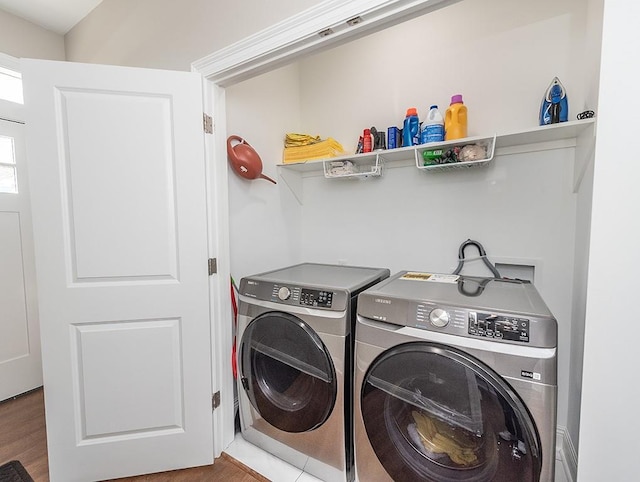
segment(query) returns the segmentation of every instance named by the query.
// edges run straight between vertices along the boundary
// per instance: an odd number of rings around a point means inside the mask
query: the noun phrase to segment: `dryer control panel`
[[[349,300],[347,291],[341,290],[332,290],[324,288],[281,283],[266,281],[260,281],[248,279],[243,279],[240,289],[240,294],[250,298],[267,301],[283,305],[305,307],[335,311],[343,311],[347,308]]]
[[[289,301],[291,304],[295,304],[305,306],[324,308],[332,308],[333,298],[334,294],[332,291],[306,288],[297,286],[289,286],[277,284],[273,284],[272,291],[272,301],[285,302]]]
[[[320,307],[331,308],[332,304],[333,294],[331,291],[308,289],[302,289],[301,291],[300,304],[302,305]]]
[[[468,322],[468,334],[476,336],[528,343],[530,338],[530,323],[528,319],[504,316],[500,315],[470,311]]]

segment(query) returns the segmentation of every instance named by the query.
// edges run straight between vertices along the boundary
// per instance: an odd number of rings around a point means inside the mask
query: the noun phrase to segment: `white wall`
[[[572,320],[569,342],[566,346],[570,351],[569,376],[567,381],[568,399],[568,416],[566,427],[575,450],[579,450],[579,437],[580,411],[582,391],[583,358],[584,346],[585,313],[587,292],[587,274],[589,263],[589,243],[591,224],[591,209],[592,205],[594,160],[591,153],[591,159],[581,185],[577,198],[574,275],[573,281]]]
[[[278,186],[264,180],[248,180],[240,177],[230,170],[229,175],[229,193],[231,248],[231,274],[237,282],[245,276],[296,263],[301,261],[301,206],[278,173],[275,164],[281,162],[284,133],[298,130],[300,125],[299,82],[298,65],[292,65],[230,87],[226,90],[227,122],[227,135],[240,135],[259,153],[265,167],[263,172],[278,182]]]
[[[640,229],[638,182],[640,178],[640,165],[628,148],[637,135],[636,113],[640,108],[640,98],[634,93],[637,89],[637,62],[629,59],[635,59],[640,48],[640,33],[637,27],[640,10],[639,3],[605,0],[600,81],[599,110],[595,158],[587,307],[586,318],[578,480],[582,482],[624,482],[637,479],[639,419],[638,415],[637,360],[640,326],[637,310],[637,274],[640,263],[638,236]]]
[[[67,59],[71,61],[180,70],[190,70],[191,63],[205,56],[316,4],[320,0],[244,0],[240,2],[226,2],[207,0],[176,1],[172,0],[104,0],[65,36]]]
[[[568,405],[569,409],[566,427],[576,454],[579,449],[579,433],[582,390],[585,316],[587,297],[587,275],[589,263],[589,242],[590,238],[594,164],[593,140],[583,139],[589,147],[588,152],[578,152],[578,156],[586,156],[588,164],[578,195],[577,202],[573,303],[573,319],[572,323],[568,388],[569,394]],[[587,7],[587,23],[583,57],[586,68],[585,81],[585,108],[593,109],[598,104],[600,57],[600,48],[602,36],[602,20],[603,0],[589,0]],[[568,453],[572,448],[566,448]]]
[[[64,41],[63,36],[40,27],[32,23],[4,11],[0,10],[0,52],[10,55],[17,58],[37,58],[53,60],[65,60]]]

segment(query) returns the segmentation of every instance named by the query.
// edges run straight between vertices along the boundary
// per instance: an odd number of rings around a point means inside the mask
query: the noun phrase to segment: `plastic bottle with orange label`
[[[464,105],[461,93],[452,96],[450,105],[445,114],[445,140],[453,140],[467,137],[467,107]]]

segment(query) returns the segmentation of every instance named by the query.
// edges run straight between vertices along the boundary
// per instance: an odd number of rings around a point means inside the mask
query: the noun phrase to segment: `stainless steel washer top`
[[[352,292],[356,291],[372,282],[388,276],[389,270],[385,269],[313,263],[303,263],[251,276],[251,279],[293,284],[302,284],[325,288],[342,289]]]
[[[304,263],[251,276],[241,280],[240,289],[241,296],[296,307],[307,307],[321,310],[344,311],[350,306],[350,299],[364,289],[389,276],[389,269],[310,263]],[[351,331],[348,326],[346,330]]]

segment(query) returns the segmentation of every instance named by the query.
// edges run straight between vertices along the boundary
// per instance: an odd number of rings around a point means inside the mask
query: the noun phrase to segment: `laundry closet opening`
[[[449,273],[456,267],[458,245],[468,238],[481,240],[492,261],[532,275],[536,287],[558,320],[558,430],[578,447],[579,393],[568,388],[580,384],[585,297],[584,273],[587,260],[593,160],[588,148],[594,130],[573,137],[523,141],[516,145],[500,146],[500,136],[535,129],[542,93],[554,76],[559,76],[570,94],[570,118],[596,102],[597,76],[591,75],[599,60],[585,54],[586,49],[601,41],[590,27],[590,6],[578,1],[544,2],[524,8],[503,0],[482,3],[458,2],[304,58],[292,52],[294,62],[271,70],[256,68],[256,76],[217,89],[225,135],[240,135],[261,154],[264,173],[278,182],[250,181],[228,173],[230,271],[235,279],[299,262],[315,262],[361,266],[386,266],[394,273],[404,269]],[[381,131],[401,124],[407,108],[415,106],[422,117],[433,103],[445,110],[452,95],[462,93],[469,111],[469,137],[498,135],[496,154],[492,162],[482,168],[435,173],[418,171],[412,159],[383,165],[383,176],[359,180],[325,179],[320,169],[302,173],[282,164],[284,134],[294,131],[337,140],[352,154],[363,130],[374,126]],[[471,266],[472,274],[485,274],[480,264]],[[222,149],[217,150],[219,163],[225,158]]]

